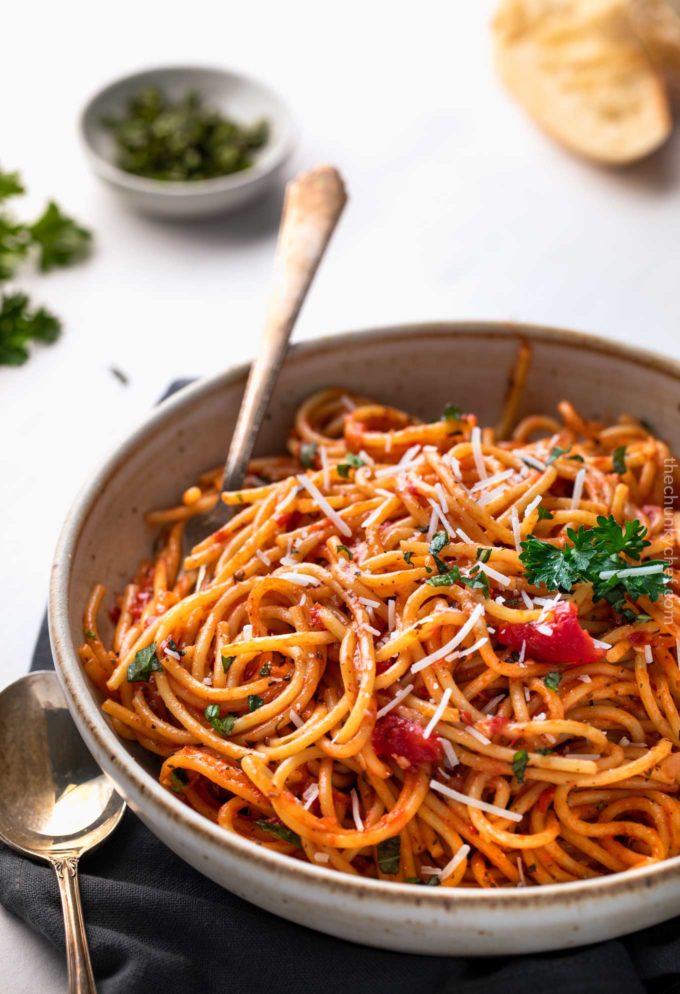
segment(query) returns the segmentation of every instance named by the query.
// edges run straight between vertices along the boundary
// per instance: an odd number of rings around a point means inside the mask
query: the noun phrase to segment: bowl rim
[[[98,175],[119,186],[135,192],[178,198],[200,197],[239,190],[275,172],[291,156],[297,140],[297,126],[288,105],[271,86],[256,77],[238,70],[215,65],[201,65],[190,63],[174,63],[152,66],[131,72],[110,80],[101,86],[87,99],[78,116],[78,130],[81,142]],[[96,104],[112,90],[120,86],[160,74],[171,74],[177,72],[217,75],[230,80],[237,80],[267,95],[277,109],[276,116],[279,123],[283,125],[283,138],[273,146],[272,159],[263,167],[256,157],[251,166],[239,172],[201,180],[168,181],[144,177],[125,171],[97,151],[90,139],[88,123]]]
[[[613,899],[625,893],[642,892],[680,877],[680,855],[655,864],[583,880],[532,887],[494,890],[431,888],[343,874],[272,851],[222,829],[182,803],[168,791],[129,754],[99,709],[88,707],[90,685],[71,644],[68,605],[68,590],[77,540],[95,502],[119,467],[176,413],[218,387],[245,381],[251,364],[241,363],[185,386],[155,407],[120,444],[106,457],[73,502],[62,527],[52,564],[48,602],[49,632],[56,668],[70,708],[87,728],[117,774],[140,810],[147,804],[166,825],[173,823],[178,832],[196,833],[213,852],[230,848],[235,857],[292,884],[322,887],[329,895],[378,900],[407,907],[414,903],[435,912],[462,907],[492,910],[543,909],[598,897]],[[437,337],[478,335],[488,338],[513,339],[541,343],[559,343],[572,348],[622,358],[680,380],[680,361],[651,351],[584,332],[521,322],[458,320],[407,323],[325,335],[290,347],[286,363],[364,343],[387,342],[416,335]]]

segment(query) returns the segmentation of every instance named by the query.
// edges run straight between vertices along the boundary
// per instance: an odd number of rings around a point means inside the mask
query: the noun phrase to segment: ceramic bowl
[[[269,192],[282,177],[284,168],[295,144],[295,130],[289,111],[279,97],[258,81],[238,73],[222,69],[180,66],[153,69],[127,76],[112,83],[101,90],[87,103],[80,116],[80,133],[88,159],[96,175],[133,207],[144,212],[171,217],[197,217],[226,212],[239,208]],[[198,91],[209,104],[241,123],[248,124],[264,118],[270,123],[270,134],[266,145],[255,153],[252,167],[237,173],[212,179],[180,182],[167,182],[134,175],[116,166],[116,146],[110,133],[102,124],[102,119],[121,113],[128,99],[146,87],[155,87],[175,100],[190,90]]]
[[[54,560],[50,593],[50,632],[58,670],[73,716],[89,748],[132,808],[163,842],[206,876],[248,900],[286,918],[343,938],[406,952],[437,954],[513,954],[587,944],[646,927],[677,914],[680,896],[680,858],[617,875],[558,885],[492,891],[419,887],[364,879],[299,862],[227,833],[181,803],[157,783],[154,757],[115,736],[79,663],[75,648],[82,640],[82,611],[94,581],[104,581],[110,591],[120,589],[150,547],[151,537],[142,520],[145,510],[172,503],[204,468],[221,463],[228,429],[236,417],[248,370],[242,366],[192,385],[161,405],[105,463],[77,499],[64,526]],[[447,323],[405,326],[330,337],[292,348],[282,371],[259,442],[259,453],[281,452],[296,407],[310,392],[329,385],[342,385],[432,420],[449,400],[479,414],[483,424],[497,421],[519,337],[532,342],[534,355],[520,413],[554,411],[557,400],[568,396],[585,415],[610,419],[623,411],[648,418],[676,449],[680,447],[680,364],[658,356],[572,332],[494,324]]]

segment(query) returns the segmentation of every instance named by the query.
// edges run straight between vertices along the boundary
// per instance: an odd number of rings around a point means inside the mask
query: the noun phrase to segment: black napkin
[[[81,864],[81,893],[98,994],[145,994],[160,989],[165,994],[404,994],[645,994],[673,994],[680,991],[680,918],[621,939],[575,950],[528,956],[488,958],[426,957],[376,950],[326,936],[274,916],[238,898],[198,874],[161,844],[129,810],[115,834]],[[0,902],[63,953],[64,947],[63,924],[56,882],[51,868],[28,860],[0,845]],[[31,669],[53,668],[46,626],[43,622]],[[1,988],[12,992],[6,968]]]

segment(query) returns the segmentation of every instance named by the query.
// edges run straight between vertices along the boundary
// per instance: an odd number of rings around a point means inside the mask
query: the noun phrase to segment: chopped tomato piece
[[[379,758],[386,759],[392,757],[404,758],[412,767],[443,761],[443,751],[440,740],[435,734],[425,739],[423,727],[417,723],[390,712],[377,722],[372,735],[373,747]]]
[[[488,718],[487,727],[491,736],[498,734],[502,731],[509,722],[509,719],[501,715],[495,715]]]
[[[121,616],[121,609],[118,604],[114,604],[109,609],[108,614],[110,621],[116,626]]]
[[[536,622],[504,625],[498,629],[496,637],[500,643],[514,650],[520,651],[524,642],[527,657],[544,663],[571,665],[583,665],[603,660],[606,651],[596,645],[592,637],[579,623],[576,604],[569,602],[563,602],[556,605],[551,618],[540,624]]]

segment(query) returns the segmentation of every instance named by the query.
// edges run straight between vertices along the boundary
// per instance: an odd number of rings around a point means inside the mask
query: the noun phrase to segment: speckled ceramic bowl
[[[495,891],[433,889],[361,879],[295,861],[227,833],[189,809],[157,784],[153,757],[117,738],[99,707],[98,695],[84,675],[77,656],[83,606],[95,580],[103,580],[112,591],[121,587],[150,546],[150,536],[141,519],[145,510],[173,502],[200,471],[221,461],[229,428],[237,413],[248,369],[242,366],[191,386],[157,408],[123,446],[107,460],[76,501],[63,529],[53,567],[50,595],[50,632],[58,669],[75,721],[93,754],[137,814],[173,851],[213,880],[250,901],[284,917],[346,939],[409,952],[440,954],[511,954],[591,943],[657,923],[680,912],[680,858],[617,875],[563,885]],[[332,384],[341,384],[432,419],[450,399],[493,423],[498,417],[519,336],[533,342],[534,358],[521,411],[553,411],[558,398],[568,396],[584,414],[611,418],[623,411],[648,418],[678,450],[680,446],[680,363],[577,333],[496,324],[444,323],[406,326],[331,337],[293,348],[283,369],[259,445],[260,453],[281,451],[296,405],[311,391]]]

